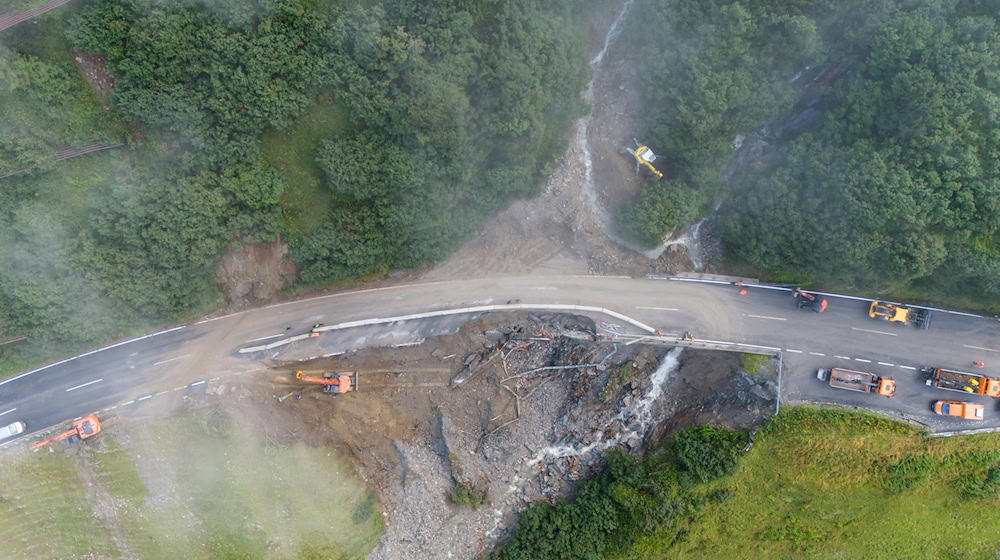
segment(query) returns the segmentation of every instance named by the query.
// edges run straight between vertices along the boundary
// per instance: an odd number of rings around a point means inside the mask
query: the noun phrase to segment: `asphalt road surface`
[[[530,305],[566,304],[607,308],[674,336],[687,331],[698,340],[717,340],[781,348],[783,357],[782,402],[837,402],[891,413],[923,422],[936,432],[1000,426],[1000,400],[926,387],[921,368],[940,367],[1000,376],[1000,322],[994,319],[935,312],[930,330],[922,330],[868,319],[866,301],[830,297],[830,306],[822,315],[797,309],[789,292],[756,288],[741,296],[735,286],[621,277],[564,276],[560,277],[503,277],[410,284],[331,294],[207,319],[127,341],[0,381],[0,425],[23,420],[31,433],[75,417],[112,408],[140,408],[154,399],[195,390],[216,378],[259,371],[274,363],[329,355],[364,347],[417,343],[427,337],[455,330],[473,314],[452,315],[328,330],[321,335],[266,350],[241,354],[238,349],[266,345],[308,332],[315,322],[329,326],[368,319],[397,317],[433,311],[511,303]],[[817,368],[842,367],[891,376],[896,380],[896,396],[889,398],[834,389],[815,378]],[[938,399],[983,402],[986,406],[986,421],[976,422],[935,417],[930,407]],[[606,327],[636,334],[643,331],[628,323],[605,316]],[[981,371],[972,365],[979,360],[987,364]]]

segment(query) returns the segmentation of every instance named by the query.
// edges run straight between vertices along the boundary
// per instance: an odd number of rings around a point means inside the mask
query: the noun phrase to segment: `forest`
[[[648,108],[648,139],[666,161],[667,178],[645,186],[636,198],[619,210],[619,228],[650,247],[673,229],[716,211],[730,271],[758,274],[763,278],[995,309],[1000,305],[1000,255],[996,238],[1000,222],[1000,169],[995,155],[1000,57],[997,4],[989,1],[875,0],[847,3],[820,0],[792,0],[774,3],[736,1],[690,2],[639,0],[633,23],[641,67],[641,85]],[[763,151],[742,160],[738,148],[758,137],[766,141]]]
[[[595,2],[525,0],[494,2],[388,0],[360,4],[313,0],[95,0],[77,2],[0,33],[0,176],[5,175],[0,194],[0,339],[28,334],[33,344],[0,347],[0,369],[8,371],[51,356],[225,305],[215,281],[216,264],[228,243],[288,240],[302,284],[323,284],[428,262],[448,254],[496,210],[515,197],[530,196],[540,188],[552,163],[565,148],[567,126],[583,109],[576,99],[586,80],[587,9]],[[114,85],[110,92],[91,89],[73,63],[80,53],[103,56]],[[55,165],[52,156],[58,149],[97,141],[127,146]]]

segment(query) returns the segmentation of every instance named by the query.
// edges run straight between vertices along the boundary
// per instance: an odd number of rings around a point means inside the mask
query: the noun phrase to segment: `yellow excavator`
[[[632,154],[636,161],[636,173],[638,174],[641,166],[645,166],[657,179],[662,179],[663,175],[653,164],[656,159],[654,152],[647,146],[640,143],[637,139],[633,139],[636,148],[625,148],[625,151]]]

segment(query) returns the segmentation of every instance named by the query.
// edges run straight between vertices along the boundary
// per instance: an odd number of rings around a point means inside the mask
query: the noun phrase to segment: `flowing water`
[[[685,230],[683,234],[673,239],[664,239],[659,246],[652,249],[646,249],[618,235],[614,228],[612,216],[599,202],[593,178],[593,163],[588,132],[593,118],[593,107],[591,112],[576,122],[576,130],[573,142],[576,152],[581,154],[584,170],[584,179],[583,190],[589,209],[605,235],[616,243],[630,250],[643,255],[650,259],[658,259],[670,246],[681,245],[686,247],[688,255],[695,269],[700,270],[703,264],[698,235],[705,218]],[[627,0],[623,5],[605,37],[601,50],[590,60],[591,72],[591,79],[583,93],[584,101],[592,104],[594,82],[609,48],[622,32],[622,24],[632,5],[634,0]]]
[[[675,347],[667,353],[651,376],[649,389],[641,398],[622,408],[617,415],[592,433],[592,441],[585,443],[552,445],[539,450],[536,454],[525,461],[520,471],[514,475],[506,494],[498,503],[503,503],[508,497],[520,490],[531,477],[537,465],[544,462],[566,457],[583,456],[595,450],[602,451],[624,442],[635,439],[643,440],[654,423],[653,406],[663,393],[663,388],[671,373],[677,370],[682,347]],[[612,437],[607,436],[608,427],[619,421],[625,425],[624,429]],[[494,531],[498,527],[503,515],[503,509],[495,509],[494,514]]]

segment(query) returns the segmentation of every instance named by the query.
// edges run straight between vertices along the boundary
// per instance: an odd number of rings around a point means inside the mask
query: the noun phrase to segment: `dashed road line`
[[[15,408],[13,408],[3,412],[0,412],[0,416],[13,412],[17,410],[16,406]]]
[[[880,361],[876,363],[880,364],[878,365],[889,366],[895,366],[895,364]]]
[[[858,358],[854,358],[855,361],[866,363],[871,363],[871,360],[864,359]]]
[[[751,314],[746,315],[749,317],[762,319],[782,321],[786,321],[788,319],[787,318],[768,316],[759,315]]]
[[[185,389],[188,386],[184,385],[186,386],[179,386],[174,388],[173,391],[177,391]]]
[[[785,349],[785,351],[792,353],[803,353],[803,351],[802,350],[792,349]]]
[[[147,395],[137,399],[137,401],[141,401],[146,400],[152,398],[153,395]]]
[[[823,353],[813,352],[809,352],[810,355],[819,356],[825,356],[825,354]]]
[[[999,350],[988,348],[977,346],[967,345],[963,345],[963,347],[971,349],[980,350],[997,353],[1000,353],[1000,350]]]
[[[98,378],[98,379],[76,386],[67,389],[64,391],[68,392],[84,387],[103,381],[103,378]]]
[[[199,385],[206,383],[206,381],[205,380],[201,380],[190,384],[191,387]]]
[[[121,404],[123,407],[134,403],[135,401],[136,400],[131,400]]]
[[[848,356],[835,355],[834,357],[840,359],[849,360],[852,359]]]
[[[163,364],[182,359],[186,358],[190,356],[190,354],[186,354],[186,355],[181,356],[161,361],[153,363],[154,366]]]
[[[898,333],[893,333],[882,331],[852,327],[852,330],[877,334],[889,336],[898,336]]]
[[[645,310],[669,311],[679,311],[679,308],[660,307],[638,306],[636,306],[636,309]]]
[[[163,391],[156,393],[155,396],[160,396],[168,393],[170,391]]]
[[[900,368],[910,370],[915,370],[918,368],[911,366],[899,365]]]

